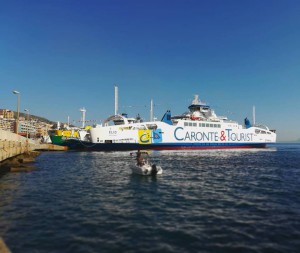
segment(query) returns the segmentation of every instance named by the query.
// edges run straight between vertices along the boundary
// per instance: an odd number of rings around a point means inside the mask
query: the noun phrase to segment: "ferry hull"
[[[143,145],[136,143],[94,143],[86,142],[75,140],[67,140],[66,143],[69,149],[74,150],[97,151],[121,151],[144,150],[197,150],[220,149],[240,149],[261,148],[265,148],[267,144],[265,143],[167,143],[153,144]]]
[[[210,107],[201,103],[196,96],[189,108],[190,112],[183,115],[172,118],[170,110],[165,113],[161,121],[154,121],[144,122],[139,120],[131,121],[125,116],[116,114],[109,117],[100,125],[96,125],[89,130],[89,142],[71,141],[66,143],[70,149],[105,151],[148,150],[192,150],[215,149],[223,150],[226,149],[265,148],[267,144],[276,143],[276,133],[265,126],[261,125],[251,125],[250,121],[246,118],[243,126],[236,121],[228,120],[225,116],[218,117]]]
[[[58,135],[50,135],[50,137],[52,144],[57,145],[64,146],[66,145],[65,142],[62,137],[64,136]]]

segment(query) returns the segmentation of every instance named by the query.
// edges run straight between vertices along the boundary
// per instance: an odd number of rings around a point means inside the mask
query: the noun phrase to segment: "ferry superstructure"
[[[68,146],[86,149],[103,151],[122,150],[186,150],[209,149],[255,148],[264,148],[267,144],[276,142],[276,135],[275,130],[271,130],[267,127],[262,125],[251,125],[249,120],[245,118],[244,126],[223,116],[217,116],[213,109],[205,103],[200,101],[196,94],[193,103],[188,107],[190,111],[181,115],[172,117],[170,111],[166,112],[161,121],[143,122],[127,118],[126,115],[114,115],[110,117],[101,125],[97,125],[89,130],[90,136],[90,142],[74,143]]]

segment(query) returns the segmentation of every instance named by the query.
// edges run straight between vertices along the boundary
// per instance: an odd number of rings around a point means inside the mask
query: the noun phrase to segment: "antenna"
[[[256,121],[255,115],[256,117],[255,112],[255,107],[253,104],[253,113],[252,111],[253,115],[252,114],[253,120],[252,118],[253,122],[253,126],[254,125],[256,124],[255,120]]]
[[[114,86],[115,92],[115,113],[113,114],[117,115],[118,113],[118,86],[116,85]]]
[[[195,93],[194,98],[192,102],[193,105],[196,105],[200,103],[199,100],[199,96],[200,95],[196,94]]]
[[[150,121],[153,121],[153,99],[151,99],[150,104]]]
[[[85,126],[85,116],[86,110],[83,106],[83,108],[80,108],[80,110],[82,113],[82,128],[86,127]]]

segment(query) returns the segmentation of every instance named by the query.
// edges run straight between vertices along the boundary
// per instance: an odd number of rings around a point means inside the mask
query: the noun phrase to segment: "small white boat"
[[[162,174],[162,170],[161,166],[159,166],[155,164],[150,164],[149,162],[145,162],[143,165],[139,165],[135,164],[131,167],[133,173],[141,175],[151,175],[153,176]]]

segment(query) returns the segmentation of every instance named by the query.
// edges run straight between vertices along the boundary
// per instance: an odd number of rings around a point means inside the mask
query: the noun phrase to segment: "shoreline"
[[[29,172],[37,169],[32,165],[35,163],[35,158],[41,154],[41,151],[30,151],[7,159],[1,162],[0,163],[0,177],[5,174],[9,172]]]

